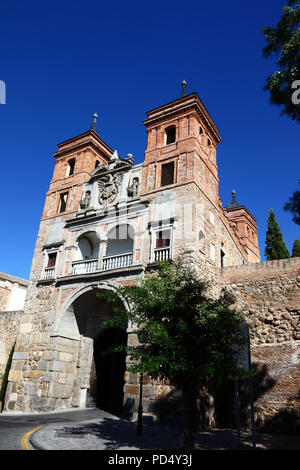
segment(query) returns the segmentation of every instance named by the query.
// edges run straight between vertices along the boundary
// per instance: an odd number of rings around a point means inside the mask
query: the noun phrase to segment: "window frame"
[[[57,209],[57,214],[59,214],[67,212],[67,208],[69,197],[69,191],[64,191],[66,192],[60,192],[59,195],[59,199]],[[64,195],[68,196],[66,198],[64,209],[65,210],[61,210],[62,200],[62,196],[64,196]]]
[[[68,165],[66,177],[68,177],[74,175],[75,168],[76,162],[76,158],[72,158],[67,161]],[[69,163],[72,162],[72,165]]]
[[[175,124],[172,124],[164,129],[165,137],[165,144],[166,146],[169,145],[176,143],[177,139],[177,129]],[[171,135],[171,138],[174,131],[174,140],[171,140],[169,143],[168,140]],[[172,131],[172,134],[169,133]]]
[[[176,183],[175,172],[176,167],[175,162],[175,160],[174,159],[165,163],[161,163],[160,174],[160,186],[158,187],[164,187],[169,186]],[[166,168],[167,165],[172,165],[173,167],[173,175],[172,182],[163,184],[163,170],[164,166]]]
[[[173,260],[173,248],[174,230],[175,226],[174,225],[174,219],[169,219],[165,221],[160,221],[150,225],[150,238],[151,242],[150,247],[150,263],[156,263],[155,258],[155,253],[156,251],[169,248],[169,260]],[[157,243],[159,232],[167,231],[168,230],[170,231],[169,246],[161,247],[157,247]]]
[[[220,248],[220,267],[222,268],[226,266],[225,259],[227,262],[227,255],[226,251],[224,247],[224,243],[221,243]]]
[[[44,250],[44,257],[42,271],[42,275],[41,279],[44,280],[52,280],[56,279],[59,259],[59,254],[61,250],[58,245],[55,245],[55,246],[47,248],[48,247],[44,247],[43,252]],[[53,266],[49,266],[49,255],[53,255],[55,254],[56,255],[55,259],[55,263]],[[53,268],[53,275],[49,277],[46,276],[47,269],[51,270],[49,269]]]

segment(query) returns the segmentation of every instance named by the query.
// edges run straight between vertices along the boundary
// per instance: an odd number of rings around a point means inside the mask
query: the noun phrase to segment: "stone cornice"
[[[238,206],[240,207],[228,209],[224,208],[222,209],[227,213],[232,213],[236,212],[235,216],[234,218],[238,218],[244,216],[246,216],[250,223],[252,223],[255,228],[257,228],[256,220],[255,218],[248,209],[244,206]],[[231,220],[233,220],[233,218],[230,218],[229,214],[228,217]],[[242,208],[242,213],[241,211]]]
[[[44,284],[55,283],[56,287],[66,283],[67,284],[82,280],[86,281],[88,280],[90,281],[99,279],[103,280],[104,279],[109,279],[113,278],[115,280],[118,275],[121,275],[122,277],[129,276],[133,275],[135,273],[139,274],[145,270],[145,266],[141,264],[133,265],[126,267],[111,270],[107,271],[98,271],[93,273],[89,273],[73,275],[60,276],[54,279],[50,280],[51,279],[45,280],[41,279],[37,281],[37,284]]]
[[[146,126],[155,124],[165,120],[167,115],[170,119],[170,117],[174,117],[180,114],[186,113],[192,109],[195,109],[200,117],[203,119],[212,132],[217,141],[220,142],[221,140],[218,129],[200,98],[198,94],[195,92],[184,97],[152,110],[145,113],[149,116],[143,122]]]
[[[82,217],[77,217],[70,219],[66,220],[66,228],[72,228],[81,227],[81,225],[85,225],[88,223],[92,223],[105,220],[106,221],[112,219],[119,220],[124,214],[128,216],[128,220],[134,217],[141,211],[146,210],[148,206],[148,202],[140,199],[135,199],[137,200],[122,203],[118,203],[114,205],[109,207],[107,210],[103,209],[97,209],[94,213],[88,214],[83,213]]]
[[[93,132],[87,132],[75,137],[70,139],[59,144],[59,150],[52,155],[56,158],[58,158],[67,154],[75,152],[83,148],[91,147],[98,152],[103,152],[109,154],[110,156],[113,154],[113,150],[104,142]],[[85,137],[87,138],[78,142],[78,139]],[[74,145],[67,145],[73,143],[74,141]]]

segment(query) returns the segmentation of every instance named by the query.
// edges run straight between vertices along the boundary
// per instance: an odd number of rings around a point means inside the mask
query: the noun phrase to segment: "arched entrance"
[[[94,377],[90,376],[93,382],[96,374],[96,384],[91,391],[91,395],[94,394],[94,401],[97,407],[115,414],[122,413],[123,403],[124,374],[126,369],[126,352],[123,351],[106,353],[109,349],[116,345],[126,345],[127,339],[126,332],[119,328],[111,328],[100,334],[94,341]]]
[[[114,414],[121,414],[123,406],[123,400],[124,376],[126,368],[126,351],[106,353],[107,349],[118,344],[127,346],[126,324],[121,328],[107,328],[103,326],[103,322],[113,317],[115,305],[111,305],[105,298],[96,296],[100,293],[104,290],[93,286],[76,296],[66,309],[57,327],[57,334],[70,337],[76,338],[78,342],[78,354],[75,380],[80,394],[83,398],[80,406],[98,407]]]

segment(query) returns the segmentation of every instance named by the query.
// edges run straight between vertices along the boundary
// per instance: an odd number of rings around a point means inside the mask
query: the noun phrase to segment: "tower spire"
[[[93,120],[91,125],[89,129],[91,131],[93,131],[97,133],[96,124],[96,123],[98,116],[96,112],[95,112],[93,116]]]
[[[230,203],[226,208],[225,206],[225,209],[229,209],[238,208],[240,207],[240,204],[237,202],[236,197],[236,192],[233,188],[232,193],[232,199]]]

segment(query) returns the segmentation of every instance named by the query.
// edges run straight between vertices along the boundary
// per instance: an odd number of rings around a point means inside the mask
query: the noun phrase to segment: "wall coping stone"
[[[18,277],[10,275],[0,272],[0,279],[7,280],[11,282],[20,284],[21,285],[26,287],[29,286],[30,282],[29,280],[22,279]]]
[[[258,280],[283,276],[289,276],[292,274],[300,276],[300,257],[268,261],[258,263],[252,263],[244,265],[236,265],[219,268],[218,273],[220,284],[251,280]]]

